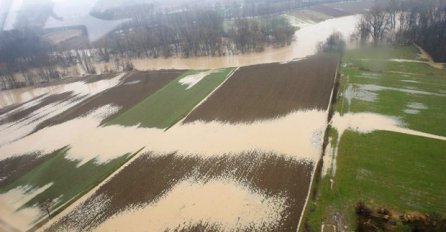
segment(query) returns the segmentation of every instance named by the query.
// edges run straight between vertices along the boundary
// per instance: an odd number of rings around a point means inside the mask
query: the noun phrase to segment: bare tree
[[[318,53],[329,52],[333,52],[342,54],[345,51],[346,47],[346,42],[343,36],[340,32],[333,32],[326,40],[325,42],[322,42],[318,44]]]

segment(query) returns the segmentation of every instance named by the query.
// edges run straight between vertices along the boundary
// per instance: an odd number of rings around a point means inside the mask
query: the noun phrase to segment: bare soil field
[[[226,155],[205,159],[192,156],[184,157],[173,154],[160,156],[152,154],[142,155],[95,192],[95,194],[65,217],[51,227],[48,231],[59,231],[65,229],[79,231],[92,230],[114,215],[133,208],[141,208],[160,200],[174,187],[186,179],[192,179],[197,182],[206,183],[216,180],[229,179],[245,184],[255,192],[268,197],[279,197],[285,199],[280,212],[279,218],[274,223],[267,231],[295,231],[304,205],[310,181],[313,165],[293,160],[285,157],[267,153],[247,152],[236,156]],[[190,231],[194,229],[198,231],[217,229],[224,229],[225,225],[214,225],[203,217],[199,224],[188,221],[183,221],[187,228],[180,224],[173,228],[164,228]],[[238,205],[220,205],[219,202],[215,202],[214,208],[222,208],[241,207]],[[234,215],[242,218],[251,215],[255,216],[256,212],[249,211],[242,215]],[[223,218],[228,215],[212,215],[212,217]],[[250,225],[251,230],[257,226],[263,227],[259,221],[260,225]],[[169,214],[180,214],[182,209],[177,212],[169,212]],[[279,212],[268,212],[272,214]]]
[[[314,56],[303,60],[282,64],[278,63],[266,64],[242,67],[212,95],[201,105],[192,112],[185,120],[186,123],[197,120],[210,121],[216,120],[228,122],[251,122],[255,120],[276,118],[298,110],[310,110],[315,109],[322,110],[326,110],[328,106],[337,66],[337,59],[332,56]]]
[[[63,113],[55,117],[45,121],[38,125],[35,131],[39,130],[48,126],[62,123],[86,114],[99,107],[110,104],[120,107],[120,110],[102,121],[104,122],[123,112],[128,110],[139,102],[163,87],[165,85],[180,75],[184,71],[178,70],[165,70],[162,71],[133,72],[124,77],[122,83],[98,95],[91,98]],[[97,81],[97,77],[91,78],[87,79],[92,82]]]

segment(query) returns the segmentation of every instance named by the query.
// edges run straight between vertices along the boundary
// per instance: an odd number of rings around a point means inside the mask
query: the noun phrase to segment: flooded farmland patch
[[[120,107],[120,109],[114,113],[103,119],[102,123],[113,118],[113,117],[122,113],[129,109],[164,86],[168,83],[184,72],[181,70],[164,70],[162,71],[132,72],[124,77],[124,81],[120,84],[115,86],[92,98],[87,100],[82,104],[77,105],[57,116],[43,122],[37,126],[36,130],[44,128],[48,126],[59,124],[83,116],[96,109],[111,104]]]
[[[248,122],[279,117],[290,113],[297,110],[326,110],[334,83],[337,61],[335,57],[316,56],[309,58],[283,64],[276,63],[261,65],[242,67],[210,97],[187,117],[184,122],[187,123],[197,120],[208,121],[218,120],[218,121],[235,123],[240,122]]]
[[[262,228],[267,231],[288,231],[295,230],[304,204],[313,168],[311,164],[292,160],[283,156],[258,152],[248,152],[231,156],[225,154],[214,158],[186,157],[177,154],[163,155],[145,155],[138,158],[110,181],[101,187],[92,197],[79,207],[87,207],[93,202],[97,202],[97,197],[109,199],[108,207],[92,221],[79,220],[79,218],[92,218],[87,211],[79,215],[80,210],[75,210],[78,216],[74,217],[68,215],[57,223],[50,230],[59,230],[68,225],[76,230],[95,230],[96,225],[100,231],[109,229],[116,225],[123,225],[131,222],[137,227],[130,227],[138,231],[142,225],[155,231],[163,231],[167,229],[188,229],[192,228],[217,229],[224,231],[230,231],[243,228],[248,229]],[[139,184],[134,185],[128,180],[138,180]]]
[[[20,121],[10,121],[7,123],[0,125],[0,146],[7,144],[23,137],[33,132],[39,124],[70,109],[88,98],[112,87],[118,84],[123,75],[122,74],[110,79],[101,80],[87,84],[84,82],[75,82],[65,85],[48,87],[41,92],[51,93],[53,97],[49,96],[47,98],[39,99],[35,101],[31,101],[27,104],[25,104],[18,108],[14,109],[12,113],[21,111],[16,118]],[[45,104],[38,108],[34,107],[40,104]],[[20,120],[20,116],[26,117]]]

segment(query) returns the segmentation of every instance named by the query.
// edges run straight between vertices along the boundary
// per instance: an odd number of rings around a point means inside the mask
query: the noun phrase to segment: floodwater
[[[11,190],[7,192],[0,195],[0,224],[2,220],[15,227],[13,228],[21,231],[25,231],[29,229],[32,224],[33,220],[34,220],[44,213],[42,210],[37,207],[29,207],[20,209],[24,204],[49,188],[52,184],[51,183],[37,189],[33,189],[28,186],[22,186]],[[0,230],[4,227],[0,226]]]
[[[388,131],[423,137],[446,141],[446,137],[422,132],[405,128],[403,123],[398,117],[394,117],[382,115],[374,113],[350,113],[344,114],[341,116],[338,112],[333,116],[332,125],[337,130],[339,135],[338,138],[341,138],[342,134],[349,129],[361,133],[370,133],[377,130],[384,131]]]
[[[323,133],[327,125],[326,120],[327,112],[315,110],[309,111],[298,111],[279,118],[249,123],[232,124],[219,122],[197,122],[185,124],[178,124],[167,131],[160,129],[151,128],[125,127],[117,125],[103,127],[99,127],[102,118],[97,115],[106,116],[114,107],[109,105],[100,108],[87,116],[69,121],[58,125],[43,129],[22,139],[0,147],[1,159],[16,155],[25,154],[34,151],[40,151],[46,154],[67,145],[71,146],[68,157],[78,160],[87,161],[96,157],[99,162],[104,162],[122,155],[145,147],[147,151],[152,151],[162,155],[177,151],[185,155],[198,155],[204,157],[209,157],[227,154],[237,154],[247,151],[255,150],[285,155],[294,159],[316,162],[320,158]]]
[[[116,230],[139,231],[149,230],[150,231],[172,231],[186,229],[204,223],[211,227],[215,226],[220,231],[255,230],[266,230],[274,228],[281,218],[281,214],[285,208],[285,198],[278,196],[269,196],[255,191],[244,185],[233,180],[217,179],[202,183],[192,179],[187,179],[177,184],[158,201],[146,206],[138,207],[123,212],[111,218],[94,230],[97,231],[111,231]]]
[[[32,132],[42,122],[67,110],[94,95],[119,84],[124,73],[111,79],[98,81],[90,83],[86,83],[81,81],[63,85],[32,89],[27,92],[23,92],[19,89],[17,93],[13,91],[9,91],[5,94],[2,92],[1,96],[6,96],[7,94],[11,94],[16,97],[14,101],[22,101],[30,96],[46,94],[58,94],[71,92],[75,98],[68,100],[64,100],[49,104],[37,110],[22,120],[16,122],[12,122],[0,125],[0,146],[4,145],[21,138]],[[40,98],[31,101],[22,106],[7,113],[7,114],[11,114],[38,104],[43,100]],[[61,132],[61,135],[68,134],[65,132]],[[0,119],[6,116],[2,115]]]
[[[237,67],[257,64],[279,62],[286,62],[316,54],[318,43],[323,41],[331,35],[335,31],[342,33],[348,42],[351,35],[354,31],[359,16],[355,15],[331,19],[315,24],[299,24],[302,28],[295,33],[295,39],[290,46],[279,48],[268,48],[264,51],[260,53],[254,53],[233,55],[218,57],[205,57],[183,58],[179,57],[148,59],[133,59],[131,60],[135,68],[139,70],[179,69],[215,69],[227,67]],[[98,63],[96,66],[97,70],[104,70],[104,66],[112,67],[112,63]],[[354,45],[349,43],[351,48]]]

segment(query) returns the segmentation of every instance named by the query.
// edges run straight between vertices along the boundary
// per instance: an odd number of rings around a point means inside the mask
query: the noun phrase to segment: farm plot
[[[129,110],[123,113],[107,123],[107,125],[117,124],[127,126],[139,125],[140,127],[153,128],[168,128],[187,114],[190,110],[224,81],[233,70],[231,67],[225,69],[206,71],[189,71],[176,79],[154,94],[148,97]]]
[[[399,47],[365,48],[347,52],[343,61],[341,91],[336,108],[337,112],[333,119],[329,145],[324,158],[324,172],[319,187],[319,193],[316,201],[307,210],[309,224],[312,230],[320,230],[322,226],[347,227],[352,230],[359,229],[358,224],[359,220],[355,213],[355,207],[360,202],[371,208],[373,213],[380,208],[391,212],[389,219],[396,223],[387,223],[387,219],[381,222],[379,217],[369,221],[369,225],[373,225],[380,230],[396,231],[415,230],[416,226],[435,226],[428,220],[446,217],[446,207],[445,203],[446,189],[443,182],[446,176],[442,166],[445,162],[446,136],[446,125],[441,123],[446,116],[446,70],[432,68],[428,63],[418,63],[421,59],[419,53],[414,46]],[[406,215],[415,216],[412,221],[401,220]],[[431,227],[421,231],[440,231]]]
[[[308,91],[304,88],[314,85],[307,82],[328,82],[327,86],[333,86],[336,67],[336,58],[317,58],[330,61],[332,73],[324,79],[314,78],[303,81],[296,75],[289,74],[296,69],[289,68],[279,74],[292,77],[281,79],[279,75],[271,81],[267,78],[260,78],[256,81],[263,91],[282,92],[282,94],[269,94],[256,100],[265,101],[270,105],[291,101],[298,101],[291,93],[302,91],[311,96],[304,99],[314,102],[312,96],[319,100],[312,107],[304,108],[295,107],[303,102],[288,105],[291,109],[280,111],[269,108],[276,116],[264,118],[256,116],[250,121],[236,121],[198,120],[191,123],[178,123],[166,131],[158,128],[126,127],[119,125],[112,125],[97,128],[80,141],[71,144],[73,148],[88,147],[101,153],[110,153],[109,144],[113,144],[114,150],[129,150],[133,147],[145,147],[142,152],[147,153],[137,158],[120,172],[93,192],[89,193],[87,199],[76,203],[70,211],[64,211],[61,217],[50,223],[46,227],[49,231],[70,230],[89,230],[108,231],[114,228],[137,230],[148,228],[153,231],[178,230],[220,230],[224,231],[245,230],[280,231],[295,231],[298,226],[316,164],[322,151],[322,139],[327,123],[327,108],[332,88],[326,87],[327,94],[323,94],[318,91]],[[256,85],[249,85],[240,81],[239,85],[231,86],[240,92],[257,90]],[[208,105],[212,98],[237,76],[233,76],[204,101],[200,107]],[[239,106],[235,102],[233,107],[240,108],[246,105],[245,99],[236,95],[227,97],[239,99]],[[182,78],[182,83],[192,83],[196,78]],[[91,143],[105,137],[108,143]],[[314,65],[312,72],[322,68]],[[293,76],[297,83],[288,88],[293,82]],[[193,86],[182,87],[192,90]]]
[[[315,56],[303,60],[282,64],[277,63],[242,67],[238,71],[201,105],[190,114],[185,120],[186,123],[198,120],[207,121],[219,120],[218,121],[235,123],[240,122],[252,122],[256,120],[277,118],[298,110],[302,111],[315,109],[320,110],[326,110],[328,106],[334,82],[337,64],[337,57],[327,56]]]
[[[38,125],[35,131],[51,125],[59,124],[82,116],[102,106],[111,104],[120,108],[117,112],[113,113],[103,120],[101,124],[128,110],[144,99],[146,98],[160,89],[168,83],[176,78],[184,72],[180,70],[163,70],[161,71],[133,72],[127,75],[120,84],[98,95],[86,100],[86,101],[57,116],[45,121]]]
[[[152,154],[141,156],[98,190],[94,195],[49,229],[49,231],[72,230],[79,231],[92,230],[107,231],[111,229],[139,230],[143,228],[153,231],[176,230],[219,230],[224,231],[261,229],[265,231],[295,231],[307,192],[312,172],[312,165],[281,156],[256,152],[247,152],[239,155],[222,155],[207,159],[203,159],[196,156],[184,156],[177,154],[160,155]],[[94,206],[96,210],[89,210]]]
[[[67,157],[68,148],[63,148],[47,156],[44,162],[41,163],[6,185],[0,188],[0,203],[2,206],[0,218],[15,228],[21,230],[26,230],[30,228],[41,219],[44,218],[47,210],[52,212],[57,210],[87,191],[115,170],[131,157],[130,153],[104,163],[101,163],[94,159],[86,161],[76,160],[72,160]]]
[[[38,125],[43,122],[66,111],[91,97],[119,84],[123,74],[110,78],[106,75],[92,77],[81,81],[73,82],[67,84],[55,85],[39,88],[29,92],[33,95],[39,96],[19,106],[1,115],[0,118],[3,122],[0,126],[0,146],[10,143],[34,132]]]

